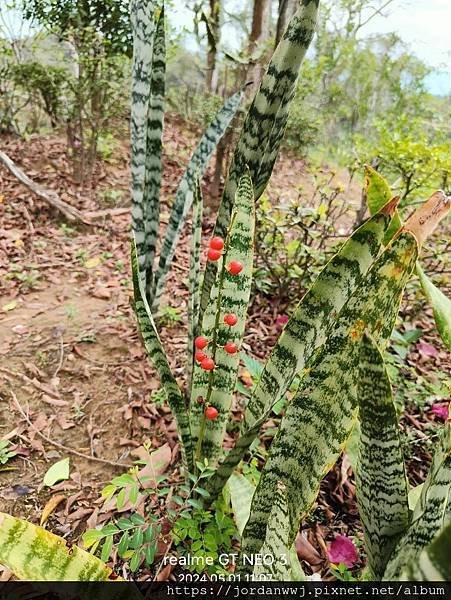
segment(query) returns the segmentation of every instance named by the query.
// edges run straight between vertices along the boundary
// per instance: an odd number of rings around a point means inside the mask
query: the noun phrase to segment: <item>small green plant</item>
[[[17,455],[17,452],[11,449],[11,442],[8,440],[0,440],[0,465],[5,465],[9,460]]]
[[[11,265],[8,273],[5,278],[10,280],[14,280],[20,283],[19,287],[22,291],[26,292],[31,290],[36,289],[38,284],[41,279],[41,275],[38,270],[32,268],[27,268],[20,265],[15,265]]]
[[[181,322],[182,318],[180,310],[176,308],[169,305],[164,305],[166,306],[161,307],[160,312],[158,318],[159,323],[163,326],[171,327],[180,322]]]
[[[102,196],[105,202],[106,202],[115,206],[122,200],[123,196],[123,192],[122,190],[114,189],[108,189],[103,191]]]

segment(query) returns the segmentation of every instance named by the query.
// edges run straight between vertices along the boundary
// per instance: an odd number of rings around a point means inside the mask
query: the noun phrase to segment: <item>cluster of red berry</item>
[[[216,365],[213,359],[204,352],[208,344],[208,340],[202,336],[198,336],[195,341],[195,359],[200,365],[203,370],[208,371],[213,371]],[[207,256],[208,260],[215,261],[219,260],[222,255],[222,251],[224,247],[224,240],[218,236],[211,239]],[[232,275],[238,275],[243,269],[243,264],[238,261],[231,261],[227,266],[227,271]],[[235,326],[238,321],[237,315],[231,313],[224,314],[224,323],[231,327]],[[211,420],[217,418],[218,412],[216,408],[212,406],[206,406],[205,413],[206,418]],[[229,354],[234,354],[238,352],[239,348],[234,342],[227,342],[223,349]]]

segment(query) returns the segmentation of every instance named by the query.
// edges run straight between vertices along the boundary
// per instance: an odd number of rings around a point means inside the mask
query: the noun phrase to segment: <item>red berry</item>
[[[195,354],[195,359],[198,363],[202,363],[206,358],[208,358],[206,354],[205,353],[201,351],[197,351]]]
[[[201,405],[202,404],[204,403],[204,398],[201,396],[200,395],[197,399],[197,403]]]
[[[216,408],[212,406],[208,406],[205,411],[205,417],[210,420],[213,420],[217,418],[219,414],[217,409]]]
[[[208,260],[212,261],[216,261],[220,259],[222,255],[221,251],[211,248],[210,248],[207,253],[207,256]]]
[[[238,319],[236,315],[231,313],[224,315],[224,323],[230,326],[235,326],[238,321]]]
[[[201,363],[201,367],[203,370],[210,371],[214,370],[215,366],[214,360],[212,358],[206,357]]]
[[[224,248],[224,241],[221,237],[217,236],[211,239],[210,244],[209,244],[212,249],[220,251]]]
[[[232,342],[228,342],[224,347],[225,351],[229,354],[234,354],[238,352],[238,345]]]
[[[208,341],[205,337],[201,336],[200,336],[195,339],[195,347],[200,350],[202,350],[208,345]]]
[[[238,261],[231,261],[228,266],[227,269],[231,275],[238,275],[243,269],[244,268],[242,263]]]

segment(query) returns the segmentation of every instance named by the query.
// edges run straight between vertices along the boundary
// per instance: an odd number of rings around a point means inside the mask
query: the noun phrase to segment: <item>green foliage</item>
[[[299,191],[298,198],[274,207],[264,195],[258,202],[256,236],[256,267],[254,273],[255,290],[271,298],[280,310],[293,305],[312,284],[314,280],[336,249],[336,239],[341,237],[339,230],[341,219],[349,208],[342,194],[344,190],[343,184],[334,182],[334,173],[323,173],[313,167],[311,175],[315,186],[311,198],[306,199],[303,190]]]
[[[82,538],[85,547],[93,553],[99,550],[101,560],[107,562],[115,550],[119,557],[128,563],[131,572],[135,572],[144,564],[149,568],[154,562],[158,542],[161,532],[161,525],[153,515],[148,515],[146,519],[137,513],[131,513],[129,517],[120,517],[115,524],[109,523],[99,529],[89,530],[83,534]]]
[[[131,55],[132,49],[132,39],[129,15],[129,3],[125,0],[86,0],[81,3],[75,3],[70,0],[23,0],[25,18],[39,22],[42,25],[65,36],[69,31],[77,31],[79,36],[83,37],[83,31],[89,28],[94,28],[97,33],[101,34],[108,52],[112,54],[126,54]]]
[[[12,444],[9,440],[0,440],[0,465],[4,465],[12,458],[17,455],[17,452],[11,448]]]
[[[445,135],[432,130],[425,131],[423,122],[403,115],[394,122],[390,119],[382,120],[377,126],[374,137],[369,139],[365,136],[356,137],[356,151],[360,163],[374,160],[378,163],[380,172],[392,182],[392,188],[396,194],[400,194],[402,203],[409,203],[429,195],[437,188],[442,188],[446,190],[451,172],[450,145]]]

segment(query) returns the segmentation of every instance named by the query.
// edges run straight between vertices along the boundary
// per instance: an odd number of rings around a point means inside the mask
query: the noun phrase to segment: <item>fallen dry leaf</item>
[[[48,501],[44,507],[41,515],[40,524],[41,526],[45,524],[49,517],[58,505],[66,499],[66,496],[62,494],[58,494],[51,497]]]

